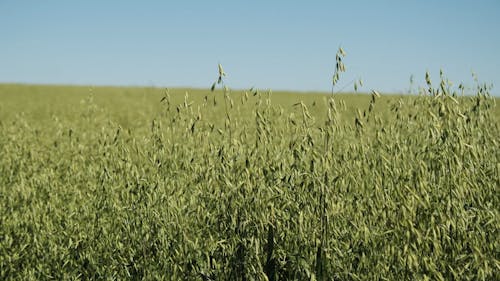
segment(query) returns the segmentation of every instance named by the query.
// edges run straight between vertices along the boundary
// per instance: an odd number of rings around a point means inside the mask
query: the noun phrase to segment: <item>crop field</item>
[[[479,85],[464,97],[442,85],[434,89],[430,82],[423,95],[408,95],[292,93],[248,90],[210,89],[180,89],[56,86],[0,85],[0,280],[408,280],[500,280],[500,112],[497,99],[490,97],[487,87]]]

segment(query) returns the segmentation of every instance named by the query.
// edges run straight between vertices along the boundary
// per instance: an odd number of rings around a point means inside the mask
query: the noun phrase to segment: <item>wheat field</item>
[[[487,87],[478,84],[468,96],[442,86],[434,89],[430,83],[425,91],[418,95],[292,93],[250,90],[238,91],[226,88],[204,89],[173,89],[120,87],[54,86],[0,84],[0,280],[319,280],[500,280],[500,140],[498,100],[490,96]]]

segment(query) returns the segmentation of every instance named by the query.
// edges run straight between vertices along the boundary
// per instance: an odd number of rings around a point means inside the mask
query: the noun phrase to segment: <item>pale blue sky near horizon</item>
[[[482,82],[494,85],[493,94],[500,95],[500,0],[388,1],[197,1],[68,1],[52,0],[44,1],[0,0],[0,83],[22,83],[180,87],[208,88],[217,77],[217,64],[221,63],[228,74],[225,82],[232,88],[244,89],[252,87],[275,90],[330,91],[336,51],[341,45],[347,53],[345,60],[347,71],[341,78],[335,90],[353,90],[352,80],[361,78],[365,83],[360,91],[406,92],[410,85],[409,78],[413,74],[416,86],[424,86],[425,71],[429,71],[435,85],[439,85],[439,70],[443,70],[447,78],[457,85],[461,82],[470,87],[474,85],[470,72],[474,71]]]

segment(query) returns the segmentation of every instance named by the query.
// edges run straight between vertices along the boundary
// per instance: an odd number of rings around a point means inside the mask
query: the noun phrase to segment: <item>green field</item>
[[[445,89],[430,89],[431,94],[415,96],[301,93],[180,89],[138,88],[7,85],[0,85],[0,280],[122,280],[127,279],[142,280],[500,280],[500,112],[496,101],[480,86],[472,96],[456,97]]]

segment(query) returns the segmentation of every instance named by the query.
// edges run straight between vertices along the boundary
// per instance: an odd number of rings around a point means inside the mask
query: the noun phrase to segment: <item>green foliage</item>
[[[384,96],[375,91],[370,95],[332,95],[234,91],[176,90],[164,92],[158,89],[61,87],[0,85],[0,280],[131,279],[164,280],[499,280],[500,181],[499,113],[486,87],[478,86],[475,96],[458,97],[444,84],[434,90],[428,76],[429,90],[418,96]]]

